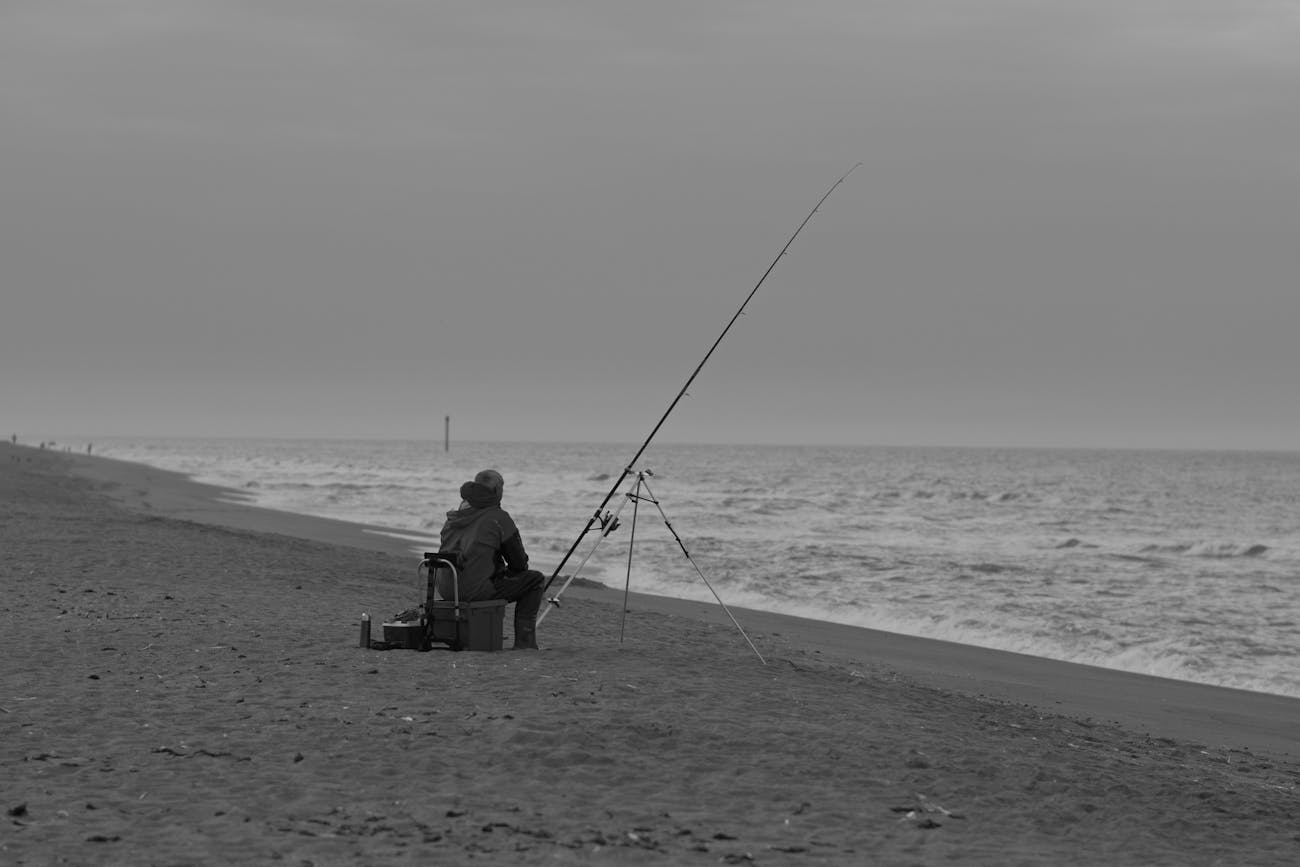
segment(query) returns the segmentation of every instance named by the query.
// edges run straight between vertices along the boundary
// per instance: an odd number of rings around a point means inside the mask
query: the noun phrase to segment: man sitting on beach
[[[515,603],[514,626],[514,649],[538,649],[536,638],[536,618],[541,604],[544,575],[528,568],[529,561],[513,518],[500,506],[505,482],[499,472],[490,469],[482,471],[459,488],[462,501],[459,508],[449,512],[441,531],[441,553],[455,553],[459,561],[459,598],[464,601],[482,601],[500,599]],[[451,598],[450,574],[445,571],[438,576],[437,590],[443,598]]]

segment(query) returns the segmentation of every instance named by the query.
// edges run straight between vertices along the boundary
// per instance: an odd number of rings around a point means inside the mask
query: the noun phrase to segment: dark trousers
[[[505,575],[492,579],[495,590],[494,598],[502,599],[509,603],[515,603],[515,625],[525,624],[530,625],[534,624],[541,604],[545,576],[540,572],[533,569],[521,572]]]

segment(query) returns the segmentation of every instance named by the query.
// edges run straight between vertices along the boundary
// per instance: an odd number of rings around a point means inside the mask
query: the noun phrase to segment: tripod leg
[[[720,605],[724,612],[742,636],[750,648],[762,664],[766,665],[766,661],[745,632],[730,610],[691,556],[680,536],[676,532],[659,502],[654,496],[647,483],[646,485],[647,499],[655,505],[669,531],[676,541],[683,554]]]
[[[632,565],[640,492],[643,480],[640,474],[630,497],[633,503],[633,512],[630,533],[624,598],[620,626],[620,645],[623,643],[630,587],[630,578]]]

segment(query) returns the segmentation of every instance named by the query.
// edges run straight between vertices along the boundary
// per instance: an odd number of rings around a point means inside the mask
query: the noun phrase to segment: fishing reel
[[[619,517],[606,510],[603,515],[597,517],[596,520],[600,527],[602,537],[607,537],[621,525]]]

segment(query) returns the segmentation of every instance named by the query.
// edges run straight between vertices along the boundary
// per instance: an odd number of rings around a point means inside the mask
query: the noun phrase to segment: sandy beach
[[[580,863],[1281,865],[1300,860],[1300,700],[1183,683],[757,612],[735,611],[765,659],[762,666],[718,607],[633,595],[620,644],[622,591],[574,587],[539,629],[540,652],[375,651],[358,648],[358,619],[369,611],[377,623],[415,602],[416,560],[403,541],[370,528],[251,507],[229,493],[139,465],[6,444],[0,447],[0,767],[0,864],[507,864]]]

